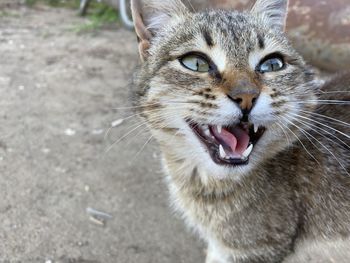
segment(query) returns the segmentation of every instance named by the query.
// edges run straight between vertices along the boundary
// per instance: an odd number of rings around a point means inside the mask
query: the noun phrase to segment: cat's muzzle
[[[224,127],[220,125],[201,125],[188,120],[188,124],[199,139],[205,146],[214,162],[220,165],[244,165],[248,164],[250,156],[256,144],[260,139],[266,130],[265,127],[258,127],[248,122],[241,122],[237,125]]]

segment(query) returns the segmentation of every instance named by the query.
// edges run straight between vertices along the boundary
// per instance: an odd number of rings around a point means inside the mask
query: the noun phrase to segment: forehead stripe
[[[203,35],[206,42],[209,47],[212,47],[214,45],[213,40],[208,31],[204,29],[203,31]]]
[[[265,43],[263,37],[259,34],[257,34],[259,48],[262,49],[266,48],[265,47]]]

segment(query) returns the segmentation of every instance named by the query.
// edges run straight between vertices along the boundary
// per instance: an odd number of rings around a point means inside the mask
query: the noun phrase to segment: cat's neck
[[[235,200],[239,203],[250,203],[260,196],[266,194],[266,190],[272,181],[276,182],[276,177],[279,177],[278,180],[286,176],[285,181],[292,182],[298,166],[298,161],[299,149],[289,148],[278,154],[278,158],[283,159],[284,164],[281,167],[281,162],[276,162],[275,156],[267,160],[250,172],[243,176],[238,176],[234,174],[229,178],[223,178],[219,179],[215,176],[211,176],[209,171],[202,170],[201,167],[197,166],[190,160],[180,160],[174,161],[170,156],[165,154],[164,162],[169,178],[169,180],[180,194],[197,201],[210,202],[224,200],[228,199]],[[288,166],[288,172],[284,167]]]

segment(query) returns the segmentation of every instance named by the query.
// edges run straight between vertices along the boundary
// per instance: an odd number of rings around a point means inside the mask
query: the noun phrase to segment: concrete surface
[[[174,216],[168,206],[167,192],[159,165],[157,148],[153,141],[137,154],[150,136],[143,126],[115,145],[106,153],[106,149],[140,122],[135,118],[130,118],[106,134],[112,122],[132,114],[129,109],[119,110],[114,108],[127,106],[128,90],[126,86],[133,70],[138,61],[134,34],[118,27],[78,35],[76,30],[85,20],[76,16],[74,11],[44,7],[28,9],[11,1],[6,5],[0,0],[0,171],[0,262],[82,262],[153,263],[204,262],[203,246],[185,227],[181,220]],[[101,221],[91,219],[86,211],[88,207],[111,214],[113,218],[107,219],[104,226]]]

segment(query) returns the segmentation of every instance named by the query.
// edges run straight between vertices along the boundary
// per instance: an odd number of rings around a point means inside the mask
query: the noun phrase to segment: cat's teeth
[[[226,158],[226,152],[224,150],[222,145],[220,143],[219,148],[219,154],[221,158]]]
[[[219,134],[220,134],[222,130],[222,126],[221,125],[217,125],[217,129]]]
[[[250,144],[248,148],[242,153],[242,155],[244,158],[248,158],[251,153],[253,149],[253,144]]]
[[[254,133],[257,133],[259,126],[256,124],[254,124]]]

